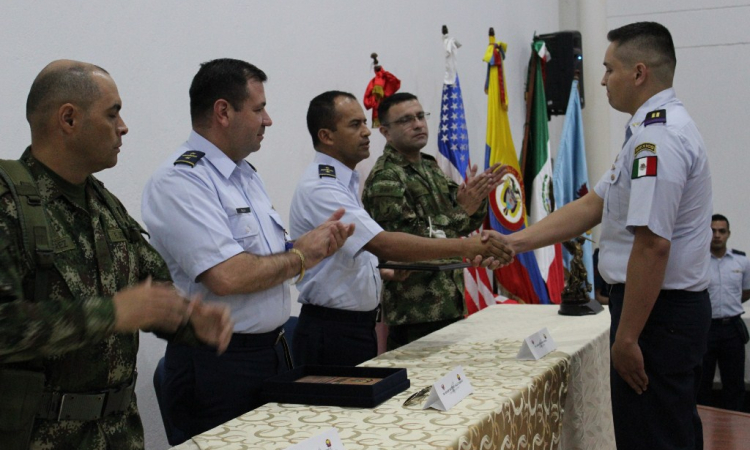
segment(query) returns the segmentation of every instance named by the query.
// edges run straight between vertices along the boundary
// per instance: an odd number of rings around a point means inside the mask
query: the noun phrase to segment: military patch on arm
[[[174,165],[181,164],[185,164],[191,166],[189,167],[194,167],[200,159],[201,159],[205,156],[204,152],[194,150],[190,150],[181,155],[174,163]]]
[[[740,250],[734,249],[733,250],[732,248],[731,253],[743,256],[746,256],[746,252]]]
[[[656,152],[656,145],[652,143],[643,143],[635,147],[634,154],[636,156],[640,153],[644,151],[647,151],[655,154]]]
[[[647,157],[638,158],[634,159],[633,167],[632,170],[631,179],[636,179],[644,177],[655,177],[657,174],[657,156],[645,156]]]
[[[666,118],[666,110],[662,109],[661,110],[657,110],[647,113],[645,120],[643,122],[644,127],[658,123],[662,123],[666,124],[667,119]]]
[[[322,178],[327,177],[336,179],[336,174],[335,169],[334,167],[330,165],[320,164],[319,167],[319,177]]]

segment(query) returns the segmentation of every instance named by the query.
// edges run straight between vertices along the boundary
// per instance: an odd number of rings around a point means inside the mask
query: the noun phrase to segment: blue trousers
[[[165,378],[163,388],[163,398],[167,413],[175,426],[191,437],[209,430],[264,404],[260,397],[262,382],[267,378],[289,370],[291,364],[278,337],[279,331],[257,334],[234,334],[225,353],[217,357],[216,349],[208,346],[194,347],[168,343],[165,359]]]
[[[295,331],[293,339],[293,352],[295,365],[326,365],[355,366],[377,356],[377,339],[375,329],[377,311],[365,312],[346,311],[307,305],[303,305]]]
[[[639,341],[649,382],[647,390],[639,395],[611,368],[611,391],[615,436],[618,450],[695,450],[703,448],[702,424],[696,408],[696,403],[701,375],[702,358],[705,351],[711,315],[711,307],[707,291],[698,292],[680,291],[661,291],[647,322],[640,336]],[[613,345],[619,323],[623,305],[624,285],[614,285],[610,291],[610,309],[612,320],[610,340]]]
[[[744,381],[745,361],[745,345],[738,327],[743,326],[741,317],[738,316],[727,320],[719,319],[712,320],[708,340],[708,348],[703,360],[703,375],[698,399],[698,403],[711,406],[711,402],[713,383],[717,361],[720,372],[722,387],[721,400],[718,407],[741,412],[744,404],[745,385]]]

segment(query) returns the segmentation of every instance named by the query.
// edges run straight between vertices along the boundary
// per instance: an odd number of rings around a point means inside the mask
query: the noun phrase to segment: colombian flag
[[[526,225],[526,211],[523,179],[520,171],[518,159],[512,139],[507,113],[508,105],[507,91],[503,67],[503,61],[507,47],[505,43],[496,43],[495,37],[491,34],[489,45],[483,59],[488,65],[487,79],[485,89],[488,96],[488,115],[485,164],[486,168],[497,162],[507,165],[509,169],[498,187],[490,195],[489,225],[502,234],[509,234],[524,229]],[[546,285],[541,275],[534,253],[528,252],[516,256],[513,263],[494,272],[498,282],[511,293],[527,303],[550,303]]]

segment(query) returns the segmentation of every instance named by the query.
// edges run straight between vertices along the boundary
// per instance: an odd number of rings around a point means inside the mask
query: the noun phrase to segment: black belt
[[[302,304],[301,313],[318,319],[355,323],[374,323],[380,320],[380,313],[381,309],[380,305],[370,311],[353,311],[323,307],[310,304]]]
[[[97,420],[106,416],[126,411],[130,405],[136,382],[137,372],[130,383],[119,387],[92,393],[78,393],[44,392],[36,417],[41,419],[54,420],[69,420],[86,421]]]
[[[736,316],[726,317],[722,318],[718,318],[712,319],[712,324],[717,324],[724,325],[728,324],[733,323],[740,318],[740,314]]]
[[[273,347],[281,340],[284,333],[283,327],[280,327],[270,332],[262,333],[233,333],[231,340],[230,345],[237,345],[245,347]]]
[[[663,298],[678,298],[688,296],[697,296],[702,295],[703,291],[672,290],[660,290],[658,297]],[[608,292],[611,296],[612,294],[617,295],[624,296],[625,288],[626,285],[620,283],[618,284],[610,284]]]

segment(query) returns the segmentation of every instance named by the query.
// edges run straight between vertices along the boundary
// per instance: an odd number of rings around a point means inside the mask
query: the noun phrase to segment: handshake
[[[463,240],[465,243],[465,248],[463,256],[468,259],[474,267],[484,267],[493,270],[510,264],[515,256],[515,252],[510,245],[505,235],[493,230],[484,230],[479,233]]]

